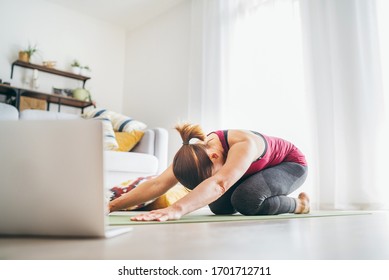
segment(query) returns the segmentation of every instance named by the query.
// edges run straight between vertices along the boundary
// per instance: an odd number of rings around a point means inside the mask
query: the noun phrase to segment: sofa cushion
[[[136,130],[131,131],[133,132],[115,132],[115,137],[118,144],[118,149],[117,147],[116,151],[128,152],[131,151],[134,147],[142,138],[145,133],[142,131]]]
[[[164,194],[148,205],[144,205],[146,206],[141,210],[149,211],[168,207],[173,204],[180,199],[188,194],[190,191],[182,185],[178,183],[177,185],[170,189]]]
[[[97,108],[89,111],[83,114],[83,117],[87,119],[91,118],[100,117],[98,116],[108,118],[111,120],[113,127],[115,131],[124,132],[130,132],[134,130],[144,130],[148,127],[144,123],[122,114],[107,110],[105,109]]]
[[[0,103],[0,120],[18,120],[19,116],[19,112],[18,111],[14,106],[8,105],[9,104]]]
[[[38,110],[28,109],[21,112],[20,113],[20,119],[25,120],[63,120],[82,119],[79,115],[67,113],[50,111]]]
[[[97,118],[92,119],[95,120],[100,121],[102,122],[103,132],[104,150],[115,150],[120,147],[116,139],[115,135],[111,122],[108,118],[99,117]]]
[[[126,209],[124,209],[128,211],[135,210],[149,211],[158,209],[165,208],[173,204],[180,199],[187,195],[190,191],[180,184],[176,184],[173,188],[170,189],[164,194],[158,198],[130,207]],[[108,199],[111,201],[129,192],[135,188],[142,183],[155,177],[156,176],[148,176],[144,177],[140,177],[123,182],[109,189],[108,195]]]
[[[158,159],[154,155],[148,154],[144,154],[132,152],[123,152],[109,151],[105,151],[104,153],[106,169],[109,172],[125,172],[134,173],[153,174],[157,174],[158,168]]]
[[[133,179],[131,179],[109,189],[108,197],[110,201],[111,201],[118,198],[134,189],[139,185],[144,182],[154,178],[154,176],[149,176],[145,177],[140,177]],[[136,210],[142,208],[156,200],[154,199],[149,201],[130,207],[124,210]]]

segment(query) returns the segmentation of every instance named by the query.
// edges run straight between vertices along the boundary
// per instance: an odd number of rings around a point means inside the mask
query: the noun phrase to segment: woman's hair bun
[[[184,145],[185,145],[189,144],[190,140],[194,138],[196,138],[203,141],[205,139],[205,135],[201,127],[197,124],[183,123],[184,124],[179,124],[175,126],[175,129],[179,132],[182,139]]]

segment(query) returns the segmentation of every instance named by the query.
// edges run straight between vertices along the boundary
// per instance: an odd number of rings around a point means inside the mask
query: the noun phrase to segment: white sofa
[[[104,151],[106,174],[106,178],[107,186],[113,186],[122,182],[142,176],[147,176],[161,173],[167,166],[168,133],[166,129],[162,128],[149,128],[145,133],[141,140],[134,149],[128,152]],[[79,115],[49,111],[35,110],[25,110],[19,113],[15,107],[0,102],[0,120],[52,120],[75,119],[82,119]]]

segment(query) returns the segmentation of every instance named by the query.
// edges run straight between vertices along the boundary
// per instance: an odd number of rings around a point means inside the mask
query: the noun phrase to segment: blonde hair
[[[200,142],[192,144],[189,142],[193,139],[205,140],[206,135],[204,133],[201,127],[198,125],[188,123],[184,123],[176,126],[175,128],[179,133],[182,139],[183,143],[182,147],[177,152],[173,161],[173,172],[178,181],[187,188],[193,189],[204,180],[212,175],[212,161],[210,160],[206,151],[207,145]]]

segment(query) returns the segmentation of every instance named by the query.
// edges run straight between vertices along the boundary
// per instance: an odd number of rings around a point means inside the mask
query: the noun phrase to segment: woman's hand
[[[169,206],[169,207],[151,211],[147,213],[141,214],[131,218],[132,221],[158,221],[177,220],[181,218],[182,216],[178,210],[171,206]]]

